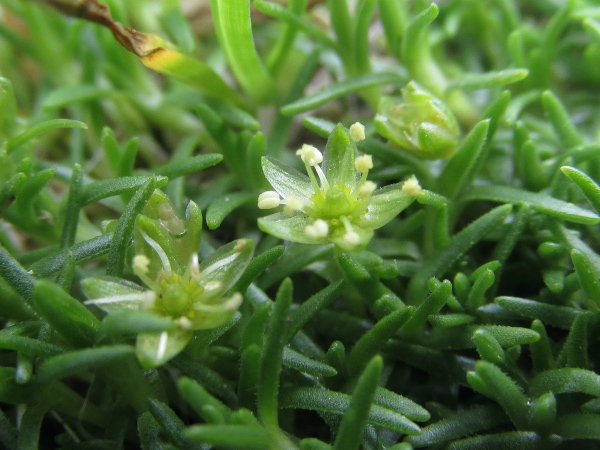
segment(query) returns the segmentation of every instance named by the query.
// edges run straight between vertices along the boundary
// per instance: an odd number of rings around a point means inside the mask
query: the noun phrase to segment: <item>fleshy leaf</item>
[[[136,354],[142,366],[148,369],[160,366],[181,352],[191,339],[193,335],[191,331],[177,329],[173,331],[166,331],[159,333],[147,333],[139,334],[136,341]]]
[[[296,170],[271,158],[262,157],[262,166],[265,176],[271,185],[281,196],[285,198],[291,195],[306,203],[310,201],[310,197],[314,194],[314,190],[308,177]]]

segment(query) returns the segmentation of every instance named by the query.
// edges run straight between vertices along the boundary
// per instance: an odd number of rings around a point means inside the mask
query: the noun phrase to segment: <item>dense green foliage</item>
[[[423,0],[197,0],[106,0],[110,13],[96,0],[0,0],[0,379],[0,443],[8,449],[230,448],[235,449],[493,449],[600,448],[600,115],[600,8],[595,0],[446,0],[436,5]],[[262,211],[284,204],[273,216]]]

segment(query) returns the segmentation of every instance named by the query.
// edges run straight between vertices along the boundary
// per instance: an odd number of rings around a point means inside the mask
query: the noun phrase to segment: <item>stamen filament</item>
[[[322,185],[325,192],[329,189],[329,184],[325,174],[324,173],[319,165],[314,165],[315,169],[320,179]]]

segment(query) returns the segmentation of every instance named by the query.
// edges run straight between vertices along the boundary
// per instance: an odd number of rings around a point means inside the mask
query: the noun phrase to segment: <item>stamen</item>
[[[140,230],[141,235],[148,245],[150,245],[156,252],[161,260],[162,266],[163,264],[163,269],[167,272],[171,272],[171,268],[170,263],[168,257],[160,245],[155,241],[147,235],[147,234]]]
[[[324,190],[327,191],[329,188],[329,184],[325,174],[324,173],[319,165],[315,165],[315,169],[319,177]]]
[[[359,188],[359,198],[363,199],[368,197],[373,193],[376,188],[376,184],[370,181],[365,181],[363,185]]]
[[[355,167],[357,171],[358,172],[362,174],[366,173],[371,169],[373,168],[373,164],[372,157],[371,155],[364,155],[357,157],[355,160]]]
[[[346,232],[343,237],[344,243],[349,247],[353,247],[357,246],[360,242],[360,235],[354,231],[350,222],[346,216],[341,216],[342,221]]]
[[[406,180],[402,186],[402,192],[408,195],[413,196],[417,196],[420,192],[422,188],[421,187],[416,177],[413,175],[407,180]]]
[[[259,209],[270,209],[275,208],[279,206],[281,202],[280,197],[278,193],[274,191],[267,191],[260,194],[258,198],[258,205]]]
[[[164,356],[166,352],[167,343],[168,339],[168,333],[163,331],[160,335],[158,345],[156,357],[160,361]]]
[[[207,294],[212,293],[218,290],[222,287],[222,283],[221,282],[216,280],[212,280],[212,281],[207,282],[204,286],[205,291]]]
[[[144,275],[148,273],[150,261],[145,255],[140,254],[134,256],[132,263],[132,267],[135,274],[139,276],[140,275]]]
[[[234,311],[237,310],[242,303],[243,301],[243,297],[240,293],[236,292],[226,301],[224,305],[226,309],[230,311]]]
[[[199,263],[198,256],[195,252],[191,257],[190,268],[190,274],[192,279],[197,282],[200,280]]]
[[[187,317],[183,316],[180,316],[176,321],[176,322],[182,329],[186,330],[190,330],[192,327],[192,323]]]
[[[314,166],[321,163],[323,159],[322,153],[315,147],[311,145],[304,144],[301,149],[297,150],[296,154],[300,156],[303,162],[311,166]]]
[[[307,225],[304,230],[306,236],[312,239],[318,239],[327,237],[329,232],[329,227],[326,221],[321,219],[317,219],[311,225]]]
[[[295,197],[290,195],[286,198],[285,203],[286,201],[286,206],[284,207],[284,211],[290,215],[294,213],[294,212],[301,211],[304,205],[302,201]]]
[[[357,122],[350,126],[349,133],[351,138],[356,142],[361,141],[365,139],[365,127],[359,122]]]

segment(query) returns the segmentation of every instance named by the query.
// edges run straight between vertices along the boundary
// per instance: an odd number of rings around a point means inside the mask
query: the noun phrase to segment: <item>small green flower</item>
[[[258,224],[260,229],[279,238],[295,242],[313,244],[326,244],[332,242],[344,250],[353,250],[364,246],[369,242],[375,229],[382,227],[413,202],[420,190],[420,186],[414,177],[403,184],[396,184],[377,190],[375,183],[367,179],[369,170],[374,166],[370,155],[357,156],[355,140],[364,139],[364,126],[355,123],[349,130],[338,124],[329,137],[324,155],[313,146],[304,145],[297,153],[304,163],[308,176],[275,160],[265,157],[262,161],[263,170],[267,179],[275,190],[264,192],[258,197],[258,206],[262,209],[269,209],[284,205],[284,211],[259,219]]]
[[[172,318],[174,325],[174,330],[157,333],[142,333],[137,336],[136,347],[137,356],[143,366],[149,368],[161,365],[181,352],[193,336],[193,331],[218,327],[231,318],[242,302],[242,295],[237,292],[227,298],[227,293],[242,274],[253,256],[254,244],[251,240],[241,239],[223,246],[200,263],[197,255],[200,239],[202,216],[196,204],[192,202],[188,205],[185,222],[177,217],[169,200],[162,192],[157,190],[137,220],[134,232],[134,248],[136,253],[132,260],[132,269],[147,288],[118,278],[107,277],[83,279],[81,285],[85,294],[89,299],[85,304],[93,304],[108,312],[125,309],[150,311],[160,316]]]
[[[412,80],[402,91],[402,98],[396,97],[382,97],[375,120],[375,127],[378,133],[401,147],[413,152],[422,159],[436,159],[449,157],[455,150],[458,144],[459,127],[454,116],[446,104],[422,88]]]

